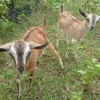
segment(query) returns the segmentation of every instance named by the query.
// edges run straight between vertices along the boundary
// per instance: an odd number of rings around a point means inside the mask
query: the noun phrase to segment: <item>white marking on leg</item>
[[[60,34],[60,30],[58,28],[57,33],[56,44],[57,49],[59,46],[59,42]]]
[[[58,59],[61,61],[59,61],[62,68],[63,70],[64,68],[63,63],[61,59],[61,58]]]
[[[68,40],[68,36],[66,34],[66,44],[70,43],[69,42]]]
[[[69,44],[69,36],[68,32],[65,31],[66,35],[65,33],[65,39],[67,44]]]
[[[31,76],[29,76],[30,81],[29,86],[30,87],[32,87],[32,83],[33,77]]]
[[[78,58],[78,49],[79,43],[78,42],[74,44],[74,52],[75,58]]]
[[[71,47],[68,47],[68,48],[65,54],[65,57],[68,58],[69,53],[71,49]]]
[[[18,99],[20,99],[22,94],[21,83],[21,79],[18,78],[17,80],[18,86]]]

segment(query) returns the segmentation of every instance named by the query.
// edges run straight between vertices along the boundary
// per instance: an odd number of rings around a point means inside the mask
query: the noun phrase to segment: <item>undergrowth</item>
[[[65,42],[65,38],[64,34],[61,35],[60,42],[60,47],[58,48],[55,47],[56,37],[57,30],[56,29],[58,16],[59,14],[59,8],[63,1],[64,9],[67,10],[77,18],[81,20],[85,19],[79,14],[78,10],[80,7],[85,10],[85,6],[86,7],[86,11],[90,12],[92,10],[88,9],[87,10],[88,4],[91,8],[91,4],[90,6],[89,3],[86,5],[87,0],[78,0],[74,1],[72,0],[68,0],[67,2],[60,0],[59,1],[61,2],[53,4],[53,2],[52,1],[50,6],[50,0],[49,1],[45,0],[45,3],[42,4],[42,8],[44,4],[46,9],[40,9],[36,12],[33,8],[33,10],[30,16],[25,17],[17,24],[10,22],[7,20],[3,23],[2,23],[4,30],[0,30],[0,34],[4,33],[2,37],[0,37],[0,44],[1,44],[14,41],[21,38],[26,31],[31,27],[36,26],[40,26],[40,28],[43,24],[43,19],[46,17],[48,21],[48,24],[46,32],[49,39],[59,53],[63,61],[65,68],[64,70],[61,70],[60,66],[58,62],[54,56],[49,52],[45,50],[45,54],[41,57],[38,59],[36,72],[34,76],[33,83],[33,85],[30,91],[27,89],[29,80],[28,77],[28,73],[24,73],[22,76],[22,100],[100,100],[100,74],[99,76],[100,70],[100,38],[96,35],[100,34],[99,32],[100,23],[98,23],[98,24],[92,32],[88,32],[84,39],[80,45],[79,48],[79,52],[80,58],[76,59],[73,54],[73,50],[70,54],[69,58],[65,58],[65,53],[67,49],[67,45]],[[0,53],[0,100],[16,100],[17,95],[16,76],[16,70],[8,53]],[[100,14],[100,13],[96,11],[99,16]],[[95,69],[95,66],[97,66],[97,69]],[[94,74],[94,70],[96,74]],[[5,25],[8,24],[8,26]]]

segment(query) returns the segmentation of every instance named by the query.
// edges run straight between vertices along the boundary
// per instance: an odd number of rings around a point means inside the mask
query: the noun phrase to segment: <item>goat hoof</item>
[[[62,66],[61,70],[65,70],[63,69],[66,67]]]
[[[56,44],[56,48],[59,48],[59,44]]]
[[[76,54],[75,53],[75,58],[79,58],[80,57]]]
[[[69,44],[68,40],[67,42],[66,40],[66,44]]]
[[[59,46],[56,46],[56,48],[59,48]]]
[[[17,100],[21,100],[21,97],[18,97]]]
[[[68,58],[68,53],[67,54],[66,52],[65,57]]]
[[[78,58],[77,54],[76,56],[75,54],[75,58]]]
[[[17,100],[21,100],[21,96],[19,96],[18,95]]]

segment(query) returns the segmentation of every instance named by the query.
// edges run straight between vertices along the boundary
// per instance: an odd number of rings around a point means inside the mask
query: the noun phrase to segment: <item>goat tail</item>
[[[63,5],[61,5],[60,13],[61,12],[62,14],[63,10]]]
[[[45,18],[43,22],[43,29],[46,30],[47,23],[47,19]]]

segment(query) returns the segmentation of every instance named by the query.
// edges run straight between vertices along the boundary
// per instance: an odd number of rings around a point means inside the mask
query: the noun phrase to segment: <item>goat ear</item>
[[[6,43],[8,44],[1,45],[0,48],[0,52],[9,51],[10,47],[11,47],[11,43]]]
[[[49,42],[48,42],[44,44],[40,44],[32,42],[29,42],[30,49],[44,49],[48,46]]]
[[[100,20],[100,15],[99,17],[99,22]]]
[[[79,10],[80,14],[85,17],[87,17],[87,13],[83,12],[80,8]]]
[[[47,19],[45,18],[43,22],[43,29],[46,30],[47,23]]]

